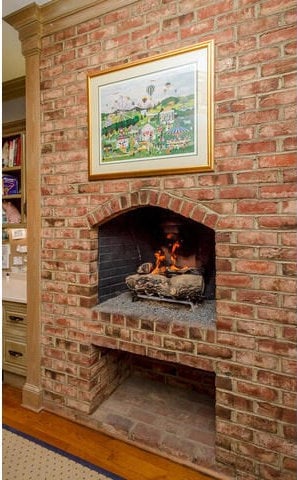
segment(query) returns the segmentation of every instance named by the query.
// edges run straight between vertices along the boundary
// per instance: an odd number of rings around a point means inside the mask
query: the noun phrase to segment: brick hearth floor
[[[112,435],[164,454],[179,459],[184,462],[199,465],[210,468],[214,468],[215,420],[215,409],[214,400],[207,396],[195,392],[166,385],[136,376],[131,376],[117,388],[113,394],[105,401],[99,407],[92,415],[100,429]]]

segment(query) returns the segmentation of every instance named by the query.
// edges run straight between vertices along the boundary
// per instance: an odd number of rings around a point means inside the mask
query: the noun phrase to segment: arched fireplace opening
[[[100,226],[99,231],[99,255],[98,270],[99,274],[98,293],[100,303],[112,298],[130,289],[134,300],[148,296],[150,300],[154,299],[178,304],[203,302],[203,300],[213,300],[215,296],[215,233],[211,228],[163,208],[146,206],[138,208],[122,214]]]

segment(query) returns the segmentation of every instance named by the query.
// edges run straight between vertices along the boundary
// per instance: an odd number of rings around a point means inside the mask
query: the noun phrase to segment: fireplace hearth
[[[190,308],[187,304],[177,303],[159,301],[157,302],[149,297],[135,301],[130,292],[126,291],[112,298],[107,300],[96,307],[95,311],[103,314],[114,315],[119,315],[134,318],[138,317],[145,321],[151,322],[157,320],[165,323],[178,322],[192,326],[199,325],[211,329],[215,328],[215,300],[205,300],[194,305]]]

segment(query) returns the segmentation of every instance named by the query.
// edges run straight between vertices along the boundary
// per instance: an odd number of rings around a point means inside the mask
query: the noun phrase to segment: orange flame
[[[158,249],[154,254],[155,260],[155,266],[151,273],[154,274],[163,274],[167,271],[184,271],[188,270],[189,266],[178,267],[178,252],[181,246],[181,240],[176,239],[168,250],[170,257],[171,264],[168,266],[167,264],[166,255],[163,249]],[[171,234],[167,234],[167,239],[169,240],[174,239],[175,235]]]

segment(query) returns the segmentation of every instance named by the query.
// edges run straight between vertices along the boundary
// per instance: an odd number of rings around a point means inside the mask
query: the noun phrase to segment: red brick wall
[[[246,0],[213,2],[192,0],[141,0],[131,5],[43,38],[41,55],[42,125],[42,372],[46,401],[70,413],[74,407],[87,412],[92,388],[90,382],[95,376],[96,354],[90,345],[90,334],[86,326],[93,321],[90,307],[96,302],[97,282],[97,224],[135,206],[148,204],[163,206],[208,225],[216,230],[217,278],[217,308],[216,351],[229,350],[228,359],[216,354],[211,346],[214,340],[203,337],[200,343],[202,355],[215,366],[217,387],[217,461],[233,466],[239,480],[294,479],[296,472],[296,274],[296,21],[296,2],[292,0],[255,2]],[[213,172],[196,174],[88,182],[88,132],[86,76],[88,72],[211,39],[215,40],[215,165]],[[197,352],[199,369],[203,362]]]

